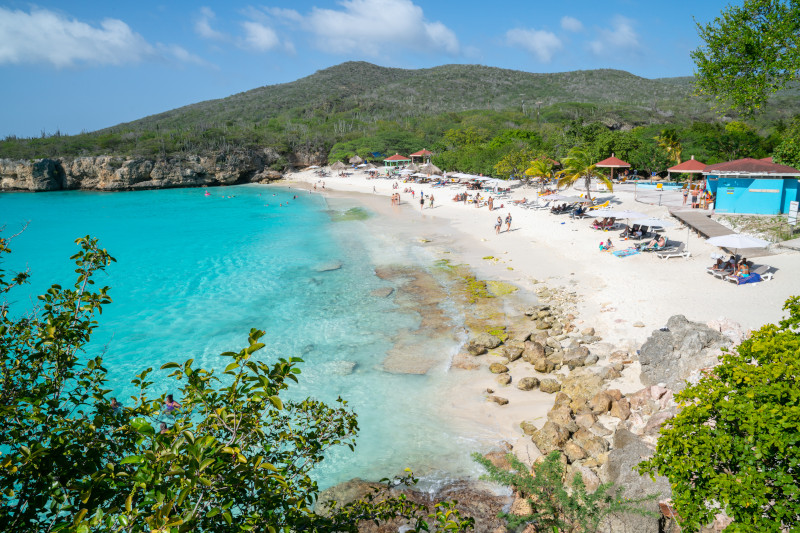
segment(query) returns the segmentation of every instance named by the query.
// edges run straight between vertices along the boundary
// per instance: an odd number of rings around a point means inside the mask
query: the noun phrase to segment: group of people
[[[501,232],[502,225],[504,222],[501,216],[498,216],[495,225],[495,229],[497,235]],[[512,219],[511,213],[507,213],[507,215],[505,218],[505,223],[507,228],[506,231],[510,231],[510,227]]]
[[[687,200],[691,199],[691,207],[694,208],[706,209],[714,203],[714,194],[707,190],[703,189],[689,189],[687,188],[682,190],[683,201],[683,205],[687,205]]]
[[[391,196],[391,205],[396,206],[394,205],[399,205],[401,204],[401,200],[400,193],[393,193]]]
[[[737,261],[735,256],[731,255],[727,261],[723,261],[721,257],[716,260],[715,264],[711,266],[712,270],[718,271],[739,277],[746,277],[750,275],[750,266],[746,258],[741,258],[741,260]]]

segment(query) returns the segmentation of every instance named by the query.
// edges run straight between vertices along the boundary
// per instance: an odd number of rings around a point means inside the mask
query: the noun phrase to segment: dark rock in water
[[[660,516],[659,508],[657,502],[671,497],[671,488],[668,480],[663,477],[656,477],[655,482],[650,479],[649,475],[639,475],[634,468],[642,461],[652,456],[653,450],[642,440],[634,434],[624,429],[619,429],[614,436],[614,445],[605,464],[601,473],[602,482],[610,482],[624,489],[622,496],[626,498],[641,498],[648,495],[657,494],[658,498],[643,503],[644,508]],[[633,531],[645,533],[659,533],[659,518],[628,514],[609,518],[608,526],[600,529],[611,531]]]
[[[494,335],[487,333],[479,333],[472,338],[470,342],[475,344],[484,346],[488,349],[493,349],[501,345],[503,341],[498,337]]]
[[[315,270],[318,272],[326,272],[338,270],[342,268],[342,263],[338,261],[328,263],[317,266]]]
[[[389,297],[394,291],[394,289],[390,287],[385,287],[383,288],[376,289],[369,293],[373,296],[383,298]]]
[[[639,359],[641,366],[640,379],[644,385],[655,385],[659,383],[666,383],[667,387],[677,392],[685,388],[687,379],[694,373],[704,368],[715,366],[720,352],[720,348],[729,346],[733,343],[727,337],[703,324],[689,321],[682,315],[674,315],[667,321],[666,330],[655,330],[641,348]]]

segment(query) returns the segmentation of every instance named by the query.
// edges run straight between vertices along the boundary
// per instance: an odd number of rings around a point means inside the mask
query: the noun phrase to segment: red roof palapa
[[[693,155],[691,159],[683,162],[667,169],[668,172],[685,173],[700,173],[706,169],[707,165],[699,161],[694,159]]]
[[[411,161],[408,157],[400,155],[401,154],[397,153],[396,154],[385,159],[383,160],[386,161]]]
[[[707,166],[703,172],[705,175],[734,174],[769,175],[781,175],[800,176],[800,171],[792,167],[787,166],[751,158],[745,158]]]
[[[429,151],[425,149],[424,149],[417,152],[410,154],[411,157],[418,156],[423,156],[432,155],[432,152]]]
[[[613,153],[612,156],[602,161],[598,162],[595,166],[598,167],[613,168],[626,167],[630,167],[630,164],[621,160],[618,158],[616,158]]]

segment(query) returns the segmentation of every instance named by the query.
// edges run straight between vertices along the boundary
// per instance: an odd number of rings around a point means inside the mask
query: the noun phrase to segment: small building
[[[384,163],[385,167],[394,167],[406,165],[411,163],[411,159],[405,156],[403,156],[398,153],[396,154],[385,159],[384,158]]]
[[[763,160],[746,158],[707,166],[702,173],[706,180],[706,186],[715,196],[714,210],[719,213],[736,213],[773,215],[789,212],[790,202],[800,200],[800,171],[791,167]]]
[[[430,163],[432,153],[426,149],[424,149],[417,152],[410,154],[410,159],[411,157],[412,162],[416,162],[414,160],[418,158],[420,159],[419,163]]]

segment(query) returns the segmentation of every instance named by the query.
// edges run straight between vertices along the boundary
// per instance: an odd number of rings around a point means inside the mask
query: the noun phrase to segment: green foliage
[[[507,154],[499,161],[495,164],[494,169],[497,175],[509,179],[518,179],[523,176],[525,172],[530,166],[536,154],[530,149],[515,149]]]
[[[592,156],[585,151],[579,148],[573,148],[569,152],[567,157],[562,160],[562,169],[559,174],[558,187],[565,187],[574,186],[578,181],[583,180],[586,190],[587,198],[591,201],[591,193],[590,188],[592,176],[606,184],[609,190],[613,190],[613,184],[609,178],[597,173],[597,168],[593,161]]]
[[[107,287],[92,293],[93,275],[104,270],[113,258],[88,237],[77,240],[82,250],[74,256],[78,276],[73,290],[54,285],[40,299],[40,309],[32,313],[15,312],[4,299],[0,327],[0,479],[0,523],[7,532],[56,531],[84,533],[90,531],[154,532],[313,531],[355,532],[361,520],[379,522],[405,516],[414,531],[446,530],[463,531],[472,528],[472,519],[462,519],[451,503],[442,503],[432,513],[402,496],[388,497],[377,491],[363,499],[343,505],[331,505],[323,515],[312,510],[319,491],[311,473],[332,446],[355,447],[357,419],[340,398],[333,407],[312,399],[285,402],[280,394],[298,379],[297,359],[281,359],[271,365],[260,360],[263,332],[253,329],[243,350],[220,354],[227,364],[221,372],[197,367],[192,359],[163,365],[178,390],[181,406],[168,412],[164,410],[165,396],[151,393],[150,368],[131,381],[138,390],[128,407],[111,406],[102,357],[86,358],[83,350],[97,324],[93,317],[110,301]],[[27,273],[6,275],[0,270],[0,295],[27,281]],[[391,482],[391,486],[416,482],[410,475]],[[7,242],[0,239],[0,254],[9,251]]]
[[[800,168],[800,117],[796,117],[789,128],[783,133],[781,142],[776,147],[774,151],[774,158],[776,162],[794,167],[795,168]]]
[[[497,467],[478,453],[473,454],[474,460],[481,464],[489,473],[485,478],[511,488],[526,500],[532,511],[528,515],[500,514],[513,529],[530,524],[535,532],[577,532],[588,533],[597,531],[607,516],[631,513],[647,516],[653,514],[641,508],[640,503],[655,499],[655,495],[632,500],[622,498],[623,489],[612,484],[601,484],[593,493],[587,489],[580,474],[576,474],[569,485],[565,484],[565,468],[560,459],[560,452],[549,453],[541,463],[534,465],[532,471],[512,454],[506,455],[512,469],[508,471]]]
[[[729,6],[711,23],[698,26],[699,35],[705,44],[691,53],[697,67],[697,85],[700,93],[710,96],[722,107],[738,110],[746,116],[752,115],[764,107],[770,94],[774,93],[796,79],[800,70],[800,3],[796,0],[745,0],[743,6]]]
[[[667,476],[673,487],[673,505],[679,515],[682,527],[694,531],[709,523],[721,509],[735,520],[725,531],[779,531],[794,528],[800,521],[800,488],[797,471],[800,460],[800,392],[796,386],[800,375],[800,332],[800,298],[792,297],[784,304],[789,316],[778,325],[768,323],[732,351],[722,354],[721,363],[694,385],[687,388],[677,396],[682,408],[675,418],[664,423],[654,457],[640,464],[640,471]]]

